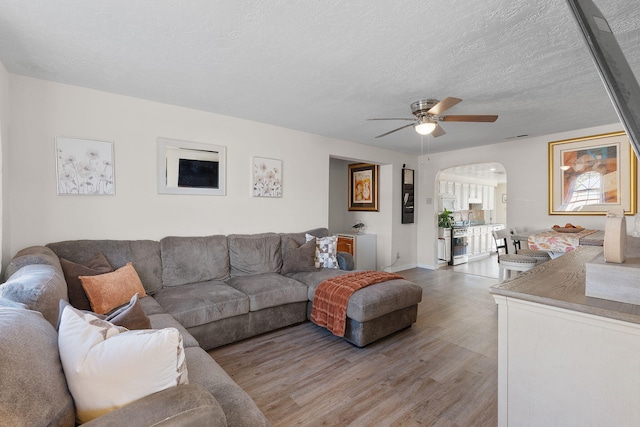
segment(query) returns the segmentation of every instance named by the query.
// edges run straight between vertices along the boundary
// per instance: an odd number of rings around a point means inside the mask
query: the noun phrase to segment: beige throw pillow
[[[58,335],[58,343],[60,356],[68,386],[75,402],[77,422],[84,423],[141,398],[159,391],[189,382],[181,334],[174,328],[129,331],[124,328],[116,326],[93,315],[67,305],[61,314]]]

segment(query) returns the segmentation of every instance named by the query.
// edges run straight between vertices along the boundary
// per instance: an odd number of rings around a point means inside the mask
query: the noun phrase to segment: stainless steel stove
[[[468,228],[464,227],[453,227],[451,233],[452,233],[451,244],[451,253],[452,255],[450,263],[452,265],[457,265],[462,264],[468,262],[468,256],[467,252],[469,232]]]

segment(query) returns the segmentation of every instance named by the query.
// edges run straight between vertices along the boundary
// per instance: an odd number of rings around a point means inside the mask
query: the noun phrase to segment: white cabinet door
[[[489,210],[488,204],[489,198],[489,186],[483,184],[482,189],[482,200],[483,210]]]
[[[496,208],[495,193],[496,195],[496,187],[491,186],[489,187],[488,198],[488,205],[487,209],[490,210],[495,210]]]
[[[446,194],[447,188],[447,186],[446,181],[440,180],[439,183],[439,194],[443,195]]]
[[[480,250],[480,252],[484,254],[488,252],[489,252],[488,239],[487,240],[488,231],[489,227],[483,226],[481,228]]]
[[[447,181],[446,184],[446,194],[450,195],[454,195],[454,182],[450,181]]]
[[[453,210],[458,210],[465,209],[461,206],[463,206],[462,195],[462,183],[460,182],[454,182],[455,209]]]
[[[342,233],[344,234],[338,234],[339,241],[341,237],[345,240],[351,240],[353,243],[352,250],[352,254],[354,258],[355,269],[360,270],[377,270],[377,236],[374,234],[360,234]]]
[[[470,184],[468,183],[462,183],[462,201],[461,210],[468,210],[469,208],[469,198]]]

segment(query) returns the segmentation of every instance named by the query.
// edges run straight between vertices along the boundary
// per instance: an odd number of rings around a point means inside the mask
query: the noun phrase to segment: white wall
[[[9,146],[8,142],[9,128],[9,74],[4,67],[0,62],[0,243],[0,260],[4,254],[10,252],[7,235],[8,236],[10,232],[8,211],[8,201],[9,180],[5,178],[5,171],[8,170],[8,154]]]
[[[507,225],[518,226],[530,230],[550,227],[558,222],[578,224],[589,228],[604,229],[605,216],[548,216],[548,142],[623,130],[620,124],[610,125],[524,139],[462,150],[421,156],[420,163],[419,216],[418,233],[420,237],[418,241],[418,266],[433,268],[437,265],[437,227],[435,206],[426,204],[426,198],[433,198],[437,193],[435,182],[438,171],[455,166],[475,163],[498,162],[505,166],[507,178]],[[627,230],[633,230],[633,217],[627,217]]]
[[[10,75],[11,113],[10,160],[8,176],[12,184],[8,192],[11,222],[6,227],[12,229],[4,262],[18,250],[27,246],[69,239],[157,239],[169,235],[190,235],[298,231],[329,225],[330,156],[380,163],[381,212],[372,213],[371,230],[378,234],[379,263],[388,263],[395,251],[406,252],[408,261],[416,262],[415,244],[405,238],[406,231],[391,209],[393,198],[400,198],[395,178],[403,163],[416,162],[415,157],[363,145],[220,115],[14,75]],[[227,196],[158,195],[156,179],[156,137],[165,137],[227,146]],[[116,196],[57,196],[54,142],[57,135],[114,141]],[[255,198],[250,196],[251,156],[283,159],[283,198]],[[347,215],[345,207],[339,207],[342,214]]]

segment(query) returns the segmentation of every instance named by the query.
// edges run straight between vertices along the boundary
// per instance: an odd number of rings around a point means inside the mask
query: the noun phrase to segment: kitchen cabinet
[[[469,232],[468,243],[468,255],[470,259],[488,256],[496,251],[494,238],[491,231],[505,228],[503,224],[487,224],[485,225],[473,226],[468,228]]]
[[[495,187],[491,185],[487,185],[464,182],[441,180],[439,182],[439,195],[449,197],[455,198],[454,206],[454,210],[470,210],[469,204],[482,204],[482,210],[495,210]]]
[[[468,183],[462,183],[462,200],[460,208],[462,210],[468,210],[469,208],[469,190],[470,184]]]
[[[495,210],[495,187],[491,186],[483,186],[483,199],[482,197],[483,210]]]
[[[438,259],[444,261],[448,263],[451,259],[451,228],[444,228],[438,227]]]
[[[355,269],[360,270],[377,270],[377,243],[376,245],[377,237],[375,234],[366,233],[366,234],[340,233],[336,235],[338,236],[337,251],[350,253],[354,259]]]
[[[447,181],[446,184],[446,194],[453,195],[454,193],[454,187],[455,183],[451,181]]]
[[[441,195],[445,195],[447,190],[446,181],[440,180],[439,183],[439,194]]]
[[[471,250],[471,255],[474,256],[479,256],[481,253],[481,228],[483,227],[477,226],[473,227],[471,227],[472,233],[470,233],[472,236],[472,241],[470,242]]]
[[[462,207],[463,205],[463,200],[462,183],[460,182],[456,182],[454,183],[454,187],[455,205],[454,203],[455,210],[459,210],[466,209]]]
[[[487,210],[495,210],[496,208],[495,193],[496,195],[496,187],[491,186],[489,187],[488,202],[488,206]]]

